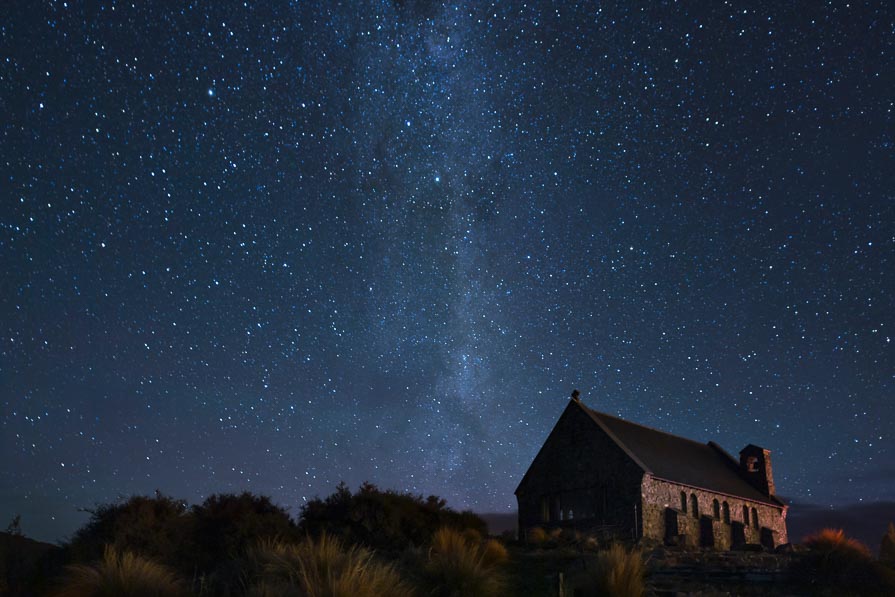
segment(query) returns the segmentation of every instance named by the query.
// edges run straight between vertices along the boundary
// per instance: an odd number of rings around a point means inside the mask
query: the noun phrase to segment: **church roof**
[[[739,463],[714,442],[702,443],[627,421],[620,418],[590,409],[578,400],[571,400],[570,407],[577,405],[646,473],[650,474],[655,478],[748,500],[780,506],[785,505],[777,497],[764,495],[739,474]]]

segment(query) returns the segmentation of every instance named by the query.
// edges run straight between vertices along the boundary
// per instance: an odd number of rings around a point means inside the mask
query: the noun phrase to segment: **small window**
[[[680,510],[685,513],[687,512],[687,498],[686,493],[682,491],[681,493],[680,491]]]
[[[720,505],[717,499],[713,499],[712,508],[713,517],[717,520],[718,519],[720,519]]]
[[[565,520],[565,512],[564,510],[560,510],[560,521]]]
[[[691,515],[695,518],[699,518],[699,508],[697,498],[695,494],[690,494],[690,505]]]
[[[547,497],[542,497],[541,502],[541,516],[542,522],[549,522],[549,506]]]
[[[571,508],[568,512],[568,520],[573,520],[574,516],[574,513],[572,509]]]
[[[730,524],[731,520],[730,513],[730,508],[728,502],[724,501],[722,504],[722,512],[723,522],[726,524]]]
[[[743,508],[743,521],[744,525],[748,527],[749,525],[749,510],[748,506],[744,505]]]
[[[753,507],[751,511],[752,519],[752,524],[755,529],[759,528],[759,522],[757,510]]]

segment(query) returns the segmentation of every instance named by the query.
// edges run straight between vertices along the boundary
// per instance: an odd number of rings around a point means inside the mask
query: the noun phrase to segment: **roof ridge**
[[[659,429],[623,418],[590,408],[582,403],[581,406],[582,406],[596,415],[608,417],[620,421],[625,424],[631,425],[664,435],[673,437],[677,439],[682,440],[701,446],[707,446],[714,442],[710,440],[709,442],[702,442],[686,437]]]
[[[605,422],[599,418],[600,413],[591,409],[578,400],[573,399],[571,402],[576,404],[583,409],[584,413],[621,449],[625,452],[632,461],[646,473],[652,474],[652,470],[643,461],[615,432],[608,428]]]

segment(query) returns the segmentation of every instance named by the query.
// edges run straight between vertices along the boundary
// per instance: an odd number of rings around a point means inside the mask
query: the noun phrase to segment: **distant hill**
[[[47,575],[41,573],[58,566],[58,556],[61,552],[61,548],[55,545],[34,540],[23,536],[0,532],[0,594],[6,594],[25,595],[29,594],[23,587],[32,585],[32,581],[36,578]]]
[[[843,529],[847,536],[855,538],[866,544],[874,553],[878,553],[881,540],[890,522],[895,522],[895,501],[885,501],[887,502],[861,503],[833,509],[815,504],[791,503],[787,518],[787,526],[791,541],[795,543],[799,542],[807,535],[823,528],[832,528]]]
[[[517,512],[511,512],[509,513],[486,513],[478,515],[486,522],[488,528],[489,535],[500,535],[506,531],[515,531],[517,523]]]

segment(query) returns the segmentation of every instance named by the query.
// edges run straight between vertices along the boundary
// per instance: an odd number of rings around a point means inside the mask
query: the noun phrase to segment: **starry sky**
[[[895,483],[895,10],[885,2],[663,2],[659,3],[479,2],[12,2],[0,7],[0,190],[0,527],[19,512],[26,535],[62,539],[86,519],[77,509],[156,489],[194,503],[215,492],[248,490],[269,495],[296,514],[306,499],[330,493],[340,480],[443,496],[456,508],[511,512],[518,482],[576,387],[592,408],[702,441],[715,440],[734,454],[750,441],[772,450],[778,493],[798,502],[835,506],[892,499]]]

